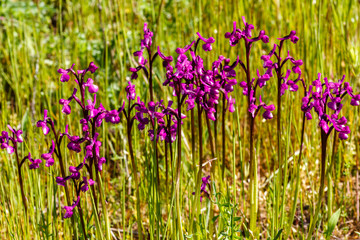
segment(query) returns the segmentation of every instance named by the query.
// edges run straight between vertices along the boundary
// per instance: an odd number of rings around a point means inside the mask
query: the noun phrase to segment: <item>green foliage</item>
[[[216,38],[213,50],[204,61],[205,65],[220,54],[233,59],[244,54],[229,47],[228,41],[223,35],[232,29],[232,21],[241,22],[241,15],[255,26],[255,30],[265,29],[270,38],[270,44],[263,45],[267,53],[278,37],[288,34],[290,30],[296,30],[300,38],[295,48],[290,46],[291,54],[304,60],[303,78],[309,85],[320,70],[331,80],[340,78],[344,73],[356,92],[360,92],[360,25],[359,20],[360,4],[353,0],[284,1],[206,0],[92,0],[88,1],[76,0],[17,1],[5,0],[0,2],[0,131],[5,129],[7,124],[19,126],[24,130],[25,142],[20,148],[20,153],[25,156],[29,151],[38,156],[48,149],[48,143],[35,126],[37,120],[41,119],[44,107],[49,109],[49,113],[63,129],[65,124],[74,123],[73,132],[79,131],[74,118],[64,118],[60,113],[58,99],[67,97],[72,93],[61,85],[56,70],[60,67],[69,67],[74,62],[80,69],[92,60],[101,68],[95,79],[103,91],[98,97],[109,110],[119,106],[125,97],[123,89],[130,76],[128,68],[135,66],[135,61],[132,52],[139,49],[143,23],[147,22],[156,35],[154,46],[160,45],[164,53],[173,54],[177,46],[184,46],[195,38],[195,32]],[[247,157],[246,114],[246,102],[238,87],[235,91],[237,114],[230,115],[226,124],[227,146],[225,176],[215,175],[210,178],[217,191],[211,199],[219,209],[211,220],[209,211],[210,201],[204,199],[198,222],[189,218],[195,186],[191,151],[187,144],[183,144],[183,161],[181,183],[183,229],[177,229],[171,218],[175,204],[172,184],[175,162],[169,162],[169,192],[166,196],[166,184],[160,184],[159,196],[154,194],[155,184],[150,161],[152,148],[146,134],[134,129],[134,147],[139,165],[139,175],[143,181],[139,186],[144,232],[160,230],[166,239],[177,239],[182,232],[187,233],[194,222],[198,231],[186,236],[190,239],[210,239],[208,228],[210,223],[216,223],[216,236],[220,239],[235,239],[252,238],[252,233],[248,229],[248,183],[249,165]],[[280,212],[284,211],[283,216],[273,214],[274,174],[273,167],[276,163],[276,144],[275,120],[258,126],[255,133],[264,133],[257,140],[259,168],[259,237],[266,239],[303,239],[313,212],[308,206],[315,202],[319,181],[320,139],[315,122],[307,122],[304,144],[304,156],[300,165],[296,165],[299,148],[302,112],[296,107],[301,103],[302,91],[293,95],[285,95],[282,144],[286,149],[287,178],[282,181],[288,184],[278,191],[284,194]],[[54,178],[60,175],[56,161],[53,169],[42,167],[37,171],[29,171],[27,161],[23,167],[24,185],[29,207],[29,216],[22,209],[20,189],[17,183],[17,171],[14,157],[0,151],[0,239],[69,239],[83,233],[72,233],[73,221],[62,219],[65,200],[62,189],[57,187]],[[104,140],[104,153],[107,160],[102,176],[104,197],[101,201],[107,206],[107,212],[101,209],[97,216],[92,210],[95,204],[91,194],[82,205],[90,239],[105,239],[105,234],[121,239],[137,235],[135,186],[129,161],[124,125],[103,129],[101,136]],[[334,159],[333,194],[333,209],[339,209],[328,219],[322,214],[321,227],[327,230],[318,234],[330,238],[337,225],[340,236],[352,226],[344,226],[343,221],[356,218],[355,189],[356,162],[359,155],[359,112],[344,110],[350,121],[352,134],[347,142],[338,144]],[[162,86],[164,71],[159,60],[154,69],[154,89],[157,97],[166,99],[171,93]],[[210,159],[209,133],[205,131],[204,151],[207,159]],[[141,77],[133,83],[141,90],[148,88],[148,81]],[[269,102],[276,103],[276,91],[275,84],[270,84]],[[79,161],[78,155],[69,154],[66,160],[67,167]],[[160,180],[165,180],[165,161],[161,154],[160,163]],[[283,229],[271,231],[271,226],[282,217]],[[185,121],[184,140],[190,141],[189,121]],[[256,45],[253,58],[258,59],[265,53]],[[298,199],[293,200],[295,185],[299,190]],[[261,68],[261,61],[255,61],[254,69]],[[149,218],[162,220],[159,227]],[[79,216],[74,214],[75,224],[80,226]],[[146,91],[141,91],[142,98],[148,98]],[[300,176],[298,183],[295,175],[298,168]],[[289,213],[289,209],[293,210],[294,220]],[[240,74],[237,79],[241,81],[245,77]],[[216,147],[220,149],[220,137]],[[154,200],[162,206],[155,206]]]
[[[328,222],[327,229],[324,233],[327,239],[330,239],[330,237],[332,234],[338,222],[340,215],[341,211],[340,207],[330,218]]]

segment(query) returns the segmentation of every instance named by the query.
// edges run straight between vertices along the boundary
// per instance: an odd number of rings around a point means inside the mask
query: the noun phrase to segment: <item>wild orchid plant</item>
[[[227,109],[231,112],[234,112],[235,99],[229,95],[233,91],[233,87],[238,82],[232,78],[236,76],[234,69],[238,63],[238,59],[230,66],[230,59],[221,56],[211,65],[211,69],[207,70],[203,64],[204,60],[197,53],[198,44],[203,41],[202,49],[205,51],[211,51],[215,39],[211,37],[207,38],[202,37],[200,33],[197,33],[198,39],[183,48],[177,48],[176,52],[178,55],[175,65],[175,71],[171,64],[172,57],[165,57],[158,47],[159,56],[164,60],[164,66],[167,72],[166,79],[163,85],[173,87],[173,95],[178,97],[178,110],[185,102],[187,105],[187,111],[191,111],[192,147],[195,147],[194,115],[193,110],[196,104],[198,111],[197,117],[198,123],[199,168],[198,173],[195,179],[196,189],[200,188],[200,182],[202,174],[202,169],[204,157],[203,152],[203,141],[202,116],[204,111],[205,113],[208,129],[212,155],[214,159],[216,154],[211,130],[209,120],[216,121],[216,107],[219,103],[220,93],[223,94],[223,117]],[[194,206],[200,211],[198,204],[200,195],[196,190]],[[216,164],[211,166],[211,173],[214,174]],[[212,226],[210,226],[210,235],[212,235]],[[190,59],[185,53],[190,52]],[[211,218],[213,215],[213,208],[211,208]],[[225,148],[225,144],[223,144],[223,153]]]
[[[138,172],[138,164],[134,156],[134,152],[132,144],[132,136],[131,132],[135,119],[138,123],[138,129],[141,131],[145,129],[146,125],[150,124],[151,128],[148,132],[150,139],[155,142],[155,152],[156,150],[156,144],[159,139],[170,144],[176,140],[176,130],[178,121],[180,121],[177,115],[177,111],[171,108],[172,102],[170,101],[166,109],[162,101],[154,103],[151,100],[148,104],[148,108],[140,99],[140,97],[137,98],[137,102],[131,103],[136,97],[135,86],[129,80],[126,90],[128,102],[128,106],[127,110],[124,109],[125,101],[121,109],[124,114],[127,121],[127,134],[131,161],[133,166],[136,192],[137,217],[139,229],[139,236],[141,240],[143,238],[141,228],[142,230],[142,225],[140,207],[139,186],[140,182],[136,173]],[[156,173],[158,192],[160,191],[160,182],[158,161],[156,153],[156,167],[157,171]],[[132,114],[132,111],[136,111],[135,115]]]
[[[152,56],[152,42],[153,32],[149,31],[146,22],[143,29],[144,33],[144,39],[141,40],[141,50],[134,52],[133,56],[138,57],[138,66],[135,68],[129,68],[132,73],[131,79],[133,80],[138,78],[138,72],[143,70],[145,77],[149,82],[149,86],[150,100],[147,107],[138,97],[138,103],[130,107],[130,99],[129,102],[129,106],[127,115],[128,125],[128,133],[129,149],[131,146],[131,134],[130,134],[132,125],[130,121],[134,121],[135,119],[139,122],[138,127],[140,131],[144,130],[147,124],[151,123],[151,129],[147,132],[152,141],[156,139],[154,142],[154,159],[155,165],[157,193],[160,193],[160,181],[157,148],[158,137],[162,135],[161,139],[168,139],[165,142],[165,150],[167,155],[167,145],[170,144],[170,152],[172,152],[171,141],[167,141],[177,135],[173,133],[179,128],[177,124],[179,118],[176,117],[177,114],[172,115],[176,118],[169,117],[167,127],[164,126],[165,123],[163,118],[166,114],[157,112],[160,106],[164,111],[163,100],[154,103],[152,76],[152,70],[154,61],[158,55],[158,51]],[[158,194],[155,199],[157,208],[156,212],[159,214],[161,210],[160,208]],[[130,116],[130,112],[134,107],[137,112],[131,120]],[[146,48],[149,60],[144,58],[143,53]],[[157,235],[160,236],[159,225],[159,218],[157,221],[158,231]],[[165,59],[163,62],[172,61],[172,57]],[[166,177],[168,182],[168,165],[166,165],[167,172]],[[137,199],[138,209],[140,203],[140,199]],[[139,220],[140,216],[139,214],[138,219],[138,225],[141,227]],[[133,84],[133,93],[135,94],[135,89]],[[169,108],[172,104],[172,100],[169,104]],[[136,162],[134,162],[132,166],[136,166]],[[172,119],[174,124],[169,123]],[[140,238],[142,238],[142,233],[140,233]],[[176,205],[179,211],[180,207]],[[140,214],[140,208],[137,212]],[[180,112],[177,116],[181,116]],[[132,84],[130,82],[128,87]],[[134,96],[133,100],[135,99],[135,95]]]
[[[76,72],[73,68],[75,63],[70,68],[57,70],[61,75],[60,82],[67,82],[71,79],[70,75],[74,76],[74,80],[80,90],[80,99],[77,95],[78,90],[75,87],[72,94],[68,99],[60,99],[59,104],[63,106],[61,110],[63,114],[68,115],[72,113],[71,102],[74,100],[80,108],[82,117],[79,121],[82,127],[81,135],[70,135],[69,128],[67,124],[64,132],[56,131],[54,121],[48,115],[48,111],[44,109],[44,119],[37,122],[37,126],[42,128],[44,135],[48,135],[51,131],[53,134],[52,146],[49,153],[41,155],[47,161],[47,165],[52,165],[54,161],[51,154],[55,153],[59,161],[61,173],[61,176],[56,177],[57,184],[65,188],[66,197],[69,205],[64,207],[65,211],[64,218],[68,218],[72,217],[75,207],[78,208],[84,236],[88,236],[83,218],[83,214],[80,200],[81,192],[87,192],[91,186],[94,198],[96,215],[98,215],[97,195],[100,195],[105,213],[105,218],[107,218],[106,206],[104,204],[103,194],[101,194],[101,182],[99,173],[103,170],[102,165],[106,162],[105,158],[100,156],[100,151],[101,143],[97,129],[101,127],[103,120],[116,124],[120,122],[119,112],[116,110],[107,111],[101,103],[96,107],[96,92],[98,92],[98,86],[94,84],[94,79],[88,78],[85,82],[85,75],[89,72],[94,74],[98,68],[92,61],[87,68]],[[67,148],[71,151],[84,154],[83,161],[76,166],[69,166],[69,173],[66,173],[61,144],[64,137],[68,139]],[[67,182],[70,180],[73,184],[75,196],[75,200],[71,203]],[[86,93],[93,94],[93,99],[88,99],[85,104]],[[94,186],[96,181],[98,188],[98,193],[96,193]],[[85,165],[87,172],[81,172]]]
[[[284,162],[281,154],[282,150],[281,143],[282,130],[281,121],[281,111],[282,113],[281,99],[287,89],[294,93],[299,89],[297,84],[300,80],[304,85],[301,75],[302,73],[300,68],[303,64],[302,59],[296,60],[291,56],[289,50],[287,57],[283,58],[282,53],[285,41],[290,40],[294,44],[298,43],[299,38],[296,34],[296,31],[291,31],[289,35],[279,38],[280,42],[279,45],[275,43],[273,48],[268,55],[264,55],[260,58],[263,60],[263,66],[266,70],[266,74],[270,77],[273,77],[273,71],[275,71],[277,79],[277,139],[278,151],[277,149],[278,158],[277,169],[273,171],[280,174],[274,178],[275,197],[274,216],[274,223],[272,229],[272,235],[274,235],[274,227],[278,230],[282,228],[284,216],[285,188],[283,188],[281,205],[280,202],[280,188],[287,185],[286,178],[287,180],[287,161]],[[280,226],[278,226],[279,214],[278,215],[279,205],[281,210],[280,221]],[[283,70],[290,61],[291,69]],[[295,79],[291,80],[289,76],[293,73],[295,75]],[[283,172],[283,166],[284,164],[284,175]],[[283,183],[283,178],[286,181]],[[275,58],[274,61],[270,59]]]
[[[176,181],[178,186],[181,169],[181,124],[177,124],[178,121],[186,117],[181,111],[182,105],[187,103],[187,111],[191,111],[191,123],[192,133],[194,133],[194,119],[193,108],[197,105],[198,109],[199,143],[199,169],[196,183],[197,187],[202,173],[203,157],[202,124],[202,113],[205,112],[207,120],[215,120],[216,106],[219,102],[219,92],[223,93],[223,115],[225,115],[225,110],[234,111],[235,99],[228,94],[233,91],[233,87],[238,82],[232,78],[236,76],[234,69],[238,63],[238,59],[233,65],[229,65],[230,60],[222,56],[212,64],[212,70],[206,70],[203,64],[203,60],[200,56],[196,54],[197,47],[201,40],[204,44],[202,46],[204,51],[211,51],[215,39],[211,37],[207,39],[203,37],[197,32],[198,39],[183,48],[177,48],[176,52],[178,56],[174,67],[172,66],[173,56],[166,56],[161,52],[159,46],[157,53],[151,56],[152,33],[145,23],[144,28],[144,38],[141,42],[141,50],[134,53],[138,58],[138,67],[129,69],[133,73],[131,79],[138,79],[138,72],[143,69],[145,76],[149,79],[150,101],[147,109],[145,106],[136,114],[136,118],[140,123],[142,131],[145,124],[151,123],[151,128],[148,133],[152,141],[156,133],[156,139],[167,139],[163,135],[170,131],[177,129],[179,138],[178,145],[178,160],[176,166]],[[162,85],[173,88],[173,96],[177,98],[177,110],[164,109],[163,100],[157,102],[153,102],[152,86],[152,64],[158,54],[163,61],[163,65],[166,69],[166,79]],[[170,128],[166,128],[163,119],[165,111],[173,116],[171,118],[173,123]],[[212,156],[215,157],[214,145],[212,137],[210,137]],[[148,50],[149,60],[145,59],[143,55],[144,48]],[[194,154],[194,134],[192,134],[193,152]],[[161,114],[155,110],[160,108],[164,111]],[[171,150],[171,142],[165,141],[165,148],[169,142]],[[143,114],[147,114],[147,117],[143,118]],[[159,126],[155,132],[155,125]],[[160,169],[157,166],[157,175]],[[173,101],[169,101],[170,107]],[[208,132],[212,133],[210,127]],[[198,194],[195,198],[199,199]],[[185,55],[189,52],[189,56]],[[153,121],[156,117],[157,121]]]
[[[238,45],[241,39],[243,38],[246,52],[246,65],[241,61],[239,61],[241,67],[244,71],[246,76],[246,81],[240,82],[240,85],[243,89],[243,94],[247,97],[250,140],[250,157],[249,155],[250,163],[250,230],[255,233],[256,227],[258,208],[258,201],[257,194],[258,196],[257,175],[257,163],[254,156],[254,137],[255,119],[262,107],[264,108],[263,119],[272,119],[273,115],[272,113],[275,109],[275,105],[268,105],[263,102],[260,94],[259,98],[259,102],[257,105],[256,89],[264,87],[271,76],[272,68],[268,69],[262,76],[257,69],[257,79],[251,77],[250,60],[250,56],[252,45],[256,42],[261,41],[264,43],[268,43],[269,39],[264,30],[260,30],[258,37],[252,37],[252,31],[255,27],[253,25],[246,22],[244,16],[243,18],[244,27],[242,30],[236,27],[237,23],[233,22],[233,31],[225,33],[225,38],[229,38],[230,46],[234,47]]]
[[[347,123],[347,117],[339,115],[342,109],[344,104],[343,100],[346,95],[350,95],[351,99],[350,105],[355,106],[360,106],[360,94],[358,95],[353,94],[353,90],[348,82],[344,82],[345,76],[337,82],[330,82],[325,76],[322,83],[321,79],[321,75],[319,72],[317,80],[313,81],[302,100],[302,104],[301,108],[305,115],[308,121],[312,119],[311,111],[313,108],[318,117],[321,134],[321,174],[319,194],[314,217],[311,221],[307,239],[312,239],[313,232],[317,221],[321,206],[322,199],[324,193],[326,169],[327,165],[326,161],[327,151],[327,141],[329,136],[333,130],[335,135],[338,133],[340,140],[346,140],[351,131]],[[332,164],[327,167],[331,170]]]
[[[137,51],[132,54],[137,57],[138,57],[138,63],[139,65],[135,68],[129,68],[132,73],[131,79],[137,79],[138,77],[138,73],[141,69],[142,70],[144,71],[145,75],[149,82],[149,86],[150,100],[154,101],[153,87],[152,78],[153,67],[153,63],[156,58],[157,54],[157,51],[153,56],[152,53],[152,49],[151,49],[153,33],[148,29],[148,25],[149,24],[145,23],[143,28],[144,34],[144,39],[141,40],[141,50]],[[144,54],[143,56],[145,48],[148,54],[148,59],[149,60],[145,59]],[[148,70],[147,68],[147,62],[148,64],[149,68]]]

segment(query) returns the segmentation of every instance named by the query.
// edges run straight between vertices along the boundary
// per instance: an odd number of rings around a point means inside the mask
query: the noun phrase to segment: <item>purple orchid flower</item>
[[[353,98],[351,99],[357,98],[358,95],[354,95],[351,87],[348,82],[343,83],[345,76],[340,80],[336,83],[327,81],[329,80],[325,76],[324,80],[324,84],[322,84],[321,79],[321,75],[319,72],[317,80],[313,81],[305,95],[302,100],[302,105],[301,109],[305,113],[308,120],[312,119],[311,109],[314,109],[317,114],[319,118],[319,126],[328,136],[334,128],[339,134],[339,138],[345,141],[350,133],[350,129],[347,125],[347,120],[345,116],[339,117],[340,112],[343,106],[342,101],[345,96],[348,95]],[[327,108],[328,108],[334,112],[330,115],[329,114]]]
[[[55,148],[55,144],[53,140],[52,141],[52,145],[49,152],[41,155],[41,159],[42,157],[46,162],[46,167],[49,167],[53,165],[54,163],[54,158],[53,160],[52,155],[54,152]]]
[[[75,87],[73,93],[68,99],[60,99],[59,102],[60,105],[63,105],[62,112],[63,113],[66,115],[69,115],[71,112],[71,107],[69,105],[73,98],[74,99],[78,101],[77,97],[75,95],[77,91],[77,90]]]
[[[99,68],[93,63],[95,62],[90,62],[89,66],[87,70],[91,72],[91,73],[95,73],[95,71]]]
[[[48,110],[45,109],[44,112],[44,118],[41,122],[41,120],[38,121],[36,125],[37,127],[41,127],[43,131],[43,134],[46,135],[50,132],[50,128],[47,125],[47,120],[50,119],[47,115],[48,111]]]
[[[94,93],[98,92],[99,89],[97,85],[94,84],[94,80],[90,78],[88,78],[86,83],[82,86],[88,87],[89,94],[90,93]]]
[[[56,181],[57,185],[62,186],[66,187],[65,186],[65,184],[67,180],[71,179],[71,176],[68,176],[64,178],[62,177],[56,177]]]
[[[178,48],[176,49],[176,53],[180,55],[181,56],[185,55],[183,54],[185,53],[192,47],[195,42],[194,40],[193,42],[190,43],[192,44],[187,45],[183,48]]]
[[[9,133],[3,130],[0,136],[0,148],[2,149],[6,149],[8,153],[9,154],[10,154],[14,153],[16,146],[17,148],[17,143],[22,143],[23,141],[23,136],[22,138],[23,131],[19,129],[20,130],[17,130],[9,125],[7,125],[8,128],[12,134],[13,135],[9,135]],[[9,144],[12,143],[12,146]]]
[[[281,38],[278,38],[278,40],[286,40],[290,39],[292,43],[293,42],[295,44],[297,43],[299,39],[296,35],[296,31],[292,30],[289,35],[286,36]]]
[[[83,177],[83,181],[84,183],[82,187],[81,186],[81,191],[84,192],[88,191],[89,190],[89,186],[91,186],[95,184],[95,182],[91,179],[89,177],[89,180],[87,180],[87,177]]]
[[[9,146],[10,137],[8,136],[8,132],[4,131],[2,131],[2,136],[0,137],[1,149],[6,149],[8,154],[12,154],[14,151],[14,147],[10,145]]]
[[[212,46],[211,44],[215,42],[215,39],[212,37],[211,37],[207,39],[201,36],[199,32],[197,32],[197,34],[199,38],[200,39],[206,43],[202,45],[204,46],[202,46],[204,51],[210,51],[212,50]]]
[[[98,160],[98,164],[97,169],[101,172],[103,169],[102,165],[106,163],[106,159],[103,157],[102,157]]]
[[[161,59],[163,59],[163,66],[166,67],[173,61],[173,57],[171,56],[166,56],[160,51],[160,47],[158,45],[157,50],[157,52]]]
[[[78,196],[76,202],[75,200],[71,206],[64,206],[65,211],[66,211],[64,215],[65,220],[66,218],[70,218],[72,217],[74,208],[78,205],[80,200],[80,196]]]
[[[29,153],[27,158],[31,163],[29,166],[30,169],[35,169],[39,168],[39,164],[43,162],[42,161],[41,159],[34,159],[31,157],[31,153]]]
[[[128,86],[126,86],[125,90],[127,94],[127,98],[128,100],[132,99],[130,100],[135,100],[136,94],[135,89],[135,85],[130,82],[132,81],[128,81]]]
[[[111,122],[112,124],[116,124],[120,122],[119,112],[116,110],[110,110],[112,111],[108,111],[105,115],[105,121],[107,122]]]
[[[9,125],[7,125],[8,129],[12,132],[14,137],[13,136],[14,141],[19,143],[23,142],[23,138],[22,137],[23,131],[19,129],[20,130],[16,130]]]
[[[252,33],[251,32],[254,28],[254,26],[253,25],[246,22],[245,17],[246,16],[242,16],[242,19],[245,26],[244,30],[242,32],[243,36],[249,38],[251,38],[252,37]]]
[[[70,72],[75,73],[73,69],[73,67],[76,65],[74,64],[70,67],[72,68],[67,69],[63,69],[59,68],[58,71],[58,73],[62,74],[60,78],[60,81],[63,82],[68,82],[70,78],[71,77],[67,74]]]
[[[148,24],[146,23],[144,23],[143,32],[144,30],[144,38],[145,39],[141,40],[141,48],[144,49],[142,48],[147,48],[149,51],[152,44],[153,31],[152,33],[148,28]]]
[[[236,28],[236,24],[238,23],[234,22],[233,23],[233,32],[228,32],[225,34],[225,38],[228,38],[230,43],[230,46],[236,46],[240,39],[243,37],[240,30]]]
[[[71,136],[68,132],[68,125],[66,125],[65,130],[65,132],[60,135],[63,136],[67,136],[67,137],[69,140],[70,141],[67,146],[69,150],[75,151],[75,152],[79,153],[81,152],[81,148],[80,144],[81,144],[87,140],[88,140],[88,135],[89,135],[88,131],[85,132],[85,136],[84,137],[80,137],[75,135],[76,136]]]

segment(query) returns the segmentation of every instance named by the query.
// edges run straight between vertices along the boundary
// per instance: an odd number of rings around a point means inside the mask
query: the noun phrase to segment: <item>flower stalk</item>
[[[328,135],[322,128],[321,133],[321,169],[320,186],[318,194],[318,198],[316,206],[315,213],[312,220],[311,220],[308,234],[307,239],[308,240],[312,239],[312,235],[319,215],[322,203],[323,195],[324,195],[325,181],[326,162],[326,158],[327,144]]]
[[[23,161],[20,162],[18,153],[17,144],[18,143],[14,142],[15,156],[16,154],[17,166],[19,179],[19,183],[21,191],[21,193],[23,204],[25,211],[26,216],[28,212],[28,210],[27,203],[24,190],[23,184],[23,180],[21,170],[21,168]]]
[[[127,121],[127,134],[128,142],[130,157],[133,169],[133,174],[135,182],[136,205],[137,217],[138,230],[139,234],[139,239],[141,240],[143,239],[142,232],[142,224],[140,208],[140,198],[139,189],[140,187],[138,177],[138,171],[136,159],[135,160],[134,153],[132,143],[132,136],[131,131],[134,119],[135,118],[130,118],[130,114],[131,110],[130,106],[131,100],[129,99],[128,111],[128,115],[125,114]]]

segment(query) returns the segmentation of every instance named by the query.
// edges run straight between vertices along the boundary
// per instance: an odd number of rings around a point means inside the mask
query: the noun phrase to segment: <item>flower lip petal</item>
[[[68,82],[70,78],[70,76],[66,73],[65,73],[61,75],[60,80],[62,82]]]

